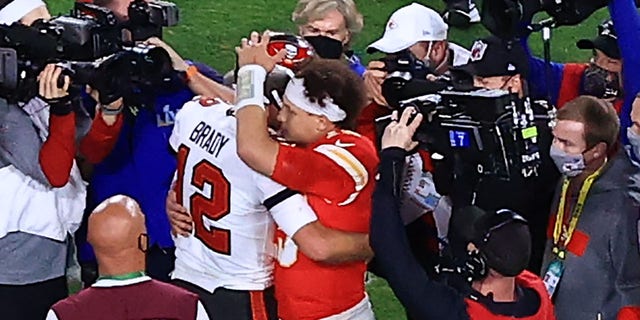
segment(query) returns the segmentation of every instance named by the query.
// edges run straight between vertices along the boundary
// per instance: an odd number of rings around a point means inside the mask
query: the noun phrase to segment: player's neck
[[[96,253],[98,264],[98,270],[100,276],[116,276],[128,274],[145,270],[145,259],[144,255],[129,256],[128,258],[123,259],[123,256],[115,256],[117,257],[100,255]]]
[[[493,295],[493,302],[512,302],[516,300],[515,289],[515,278],[511,277],[506,277],[489,275],[488,277],[482,280],[473,282],[472,285],[473,289],[479,292],[485,296]]]

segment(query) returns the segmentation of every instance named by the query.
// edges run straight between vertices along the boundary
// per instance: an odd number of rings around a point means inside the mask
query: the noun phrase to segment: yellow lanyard
[[[591,187],[593,182],[600,174],[606,163],[606,162],[594,173],[587,177],[581,188],[576,206],[574,207],[568,229],[565,235],[564,243],[560,244],[564,222],[566,195],[570,182],[566,177],[564,179],[559,203],[557,212],[557,216],[554,228],[553,237],[554,242],[553,253],[555,254],[561,259],[565,258],[565,249],[569,243],[576,228],[579,218],[582,213],[586,197]]]

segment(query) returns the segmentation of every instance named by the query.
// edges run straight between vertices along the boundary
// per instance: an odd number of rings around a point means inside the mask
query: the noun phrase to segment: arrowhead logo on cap
[[[471,61],[477,61],[482,60],[483,57],[488,46],[487,44],[480,40],[476,40],[478,41],[475,41],[471,49]]]
[[[387,25],[387,29],[394,29],[398,26],[397,25],[394,20],[390,20]]]
[[[509,63],[507,67],[507,71],[516,71],[516,67],[513,64]]]

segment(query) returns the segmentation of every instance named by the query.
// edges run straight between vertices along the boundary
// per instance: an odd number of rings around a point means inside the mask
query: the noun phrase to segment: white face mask
[[[630,127],[628,128],[627,129],[627,136],[630,144],[632,148],[632,151],[635,156],[635,157],[640,159],[640,135],[639,135]]]
[[[552,143],[550,150],[550,156],[554,162],[559,171],[564,175],[568,177],[574,177],[580,175],[584,171],[585,167],[585,162],[584,158],[582,154],[572,155],[574,154],[569,154],[560,149],[556,147]]]

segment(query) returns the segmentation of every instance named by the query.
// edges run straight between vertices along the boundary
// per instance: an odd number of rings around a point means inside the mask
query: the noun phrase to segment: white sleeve
[[[201,302],[198,299],[197,306],[196,320],[210,320],[210,318]]]
[[[263,175],[258,173],[254,173],[256,185],[261,193],[260,199],[264,206],[269,210],[277,225],[281,229],[291,238],[299,229],[312,222],[318,220],[315,212],[311,209],[304,197],[297,192],[293,191]]]
[[[55,313],[51,308],[48,312],[45,320],[59,320],[59,319]]]
[[[281,230],[282,229],[291,239],[295,234],[295,233],[308,224],[317,220],[317,217],[315,213],[311,208],[305,198],[297,193],[292,195],[285,200],[279,203],[269,210],[274,220]]]

